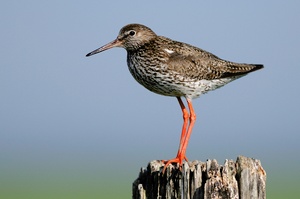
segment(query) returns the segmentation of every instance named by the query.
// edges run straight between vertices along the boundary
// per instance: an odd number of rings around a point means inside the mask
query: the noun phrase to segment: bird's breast
[[[175,95],[181,95],[178,91],[169,84],[173,81],[170,79],[170,75],[167,70],[164,60],[152,58],[148,58],[144,56],[128,56],[127,59],[128,68],[134,79],[146,88],[151,91],[162,95],[174,96]]]
[[[146,88],[151,91],[158,94],[168,96],[177,96],[175,97],[186,96],[190,93],[194,93],[193,85],[187,83],[186,79],[179,74],[177,74],[173,71],[169,69],[165,60],[158,57],[156,59],[152,57],[148,58],[144,56],[134,56],[132,55],[127,57],[127,62],[129,70],[133,77],[138,82]]]

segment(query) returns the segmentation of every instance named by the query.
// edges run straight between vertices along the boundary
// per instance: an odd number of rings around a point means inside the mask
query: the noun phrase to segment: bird
[[[135,80],[147,89],[155,93],[165,96],[177,97],[183,116],[183,122],[178,150],[175,158],[168,160],[163,160],[164,164],[163,173],[169,165],[175,163],[182,167],[183,162],[188,160],[186,156],[186,152],[188,144],[196,118],[196,114],[192,104],[192,100],[208,92],[221,87],[232,81],[244,76],[249,73],[263,68],[263,64],[256,64],[236,63],[222,59],[211,53],[202,49],[186,43],[173,40],[166,37],[157,35],[153,30],[146,26],[141,24],[134,23],[126,25],[120,29],[119,33],[116,39],[91,52],[86,55],[88,57],[93,55],[115,47],[119,47],[124,48],[127,52],[127,63],[129,71]],[[185,105],[181,98],[186,98],[187,108]]]

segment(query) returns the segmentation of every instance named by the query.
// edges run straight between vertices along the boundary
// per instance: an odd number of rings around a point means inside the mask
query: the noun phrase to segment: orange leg
[[[185,160],[186,159],[185,155],[187,147],[192,131],[192,130],[194,126],[194,124],[196,120],[196,115],[192,105],[192,101],[188,99],[187,100],[188,105],[190,112],[190,123],[186,134],[185,139],[183,142],[182,151],[181,149],[181,154],[184,155]]]
[[[185,155],[186,154],[186,150],[190,136],[191,136],[192,130],[196,119],[196,115],[193,108],[192,103],[193,102],[189,99],[187,99],[187,103],[189,108],[190,114],[189,114],[184,105],[182,101],[178,96],[177,98],[182,109],[184,122],[183,124],[179,147],[178,152],[176,158],[166,161],[165,160],[165,165],[163,170],[163,174],[169,164],[174,163],[179,163],[181,167],[183,160],[184,160],[188,161]],[[186,130],[188,123],[188,118],[190,123],[187,130]]]
[[[182,131],[180,139],[180,143],[177,155],[178,158],[178,156],[182,150],[183,143],[185,139],[186,135],[186,129],[188,124],[189,114],[182,101],[180,97],[177,97],[179,103],[182,110],[184,123],[183,124]]]

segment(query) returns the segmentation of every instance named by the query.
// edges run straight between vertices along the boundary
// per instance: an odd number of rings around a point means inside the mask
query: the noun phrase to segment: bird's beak
[[[87,57],[101,52],[109,49],[115,47],[121,47],[122,45],[122,41],[118,39],[115,39],[115,40],[95,50],[91,52],[86,55]]]

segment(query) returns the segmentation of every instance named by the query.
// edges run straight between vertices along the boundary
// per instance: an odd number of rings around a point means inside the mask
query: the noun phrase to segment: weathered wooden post
[[[261,165],[260,161],[255,159],[239,156],[235,162],[232,160],[225,160],[224,166],[218,164],[216,160],[208,160],[205,162],[196,161],[192,162],[184,163],[182,170],[171,165],[167,169],[163,175],[162,171],[164,164],[160,161],[153,161],[149,163],[147,169],[142,168],[137,179],[133,183],[132,198],[135,199],[266,199],[266,173]]]

